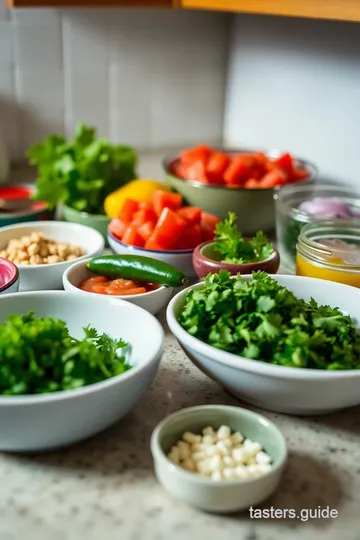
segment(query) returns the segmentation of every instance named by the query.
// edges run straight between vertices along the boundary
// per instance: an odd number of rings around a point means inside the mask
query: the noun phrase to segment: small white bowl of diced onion
[[[164,488],[175,497],[203,511],[218,513],[228,513],[243,510],[258,504],[269,497],[278,487],[287,458],[287,450],[284,438],[278,428],[263,416],[239,407],[216,405],[206,405],[180,410],[167,417],[154,429],[151,440],[151,451],[153,456],[156,476]]]

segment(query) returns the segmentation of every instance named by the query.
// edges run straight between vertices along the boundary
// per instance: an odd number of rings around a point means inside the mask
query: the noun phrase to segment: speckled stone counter
[[[219,540],[360,540],[360,408],[325,417],[300,418],[264,412],[283,431],[289,445],[290,457],[280,488],[276,494],[262,505],[262,509],[295,509],[299,514],[302,509],[330,507],[338,511],[339,517],[335,519],[251,519],[248,512],[226,517],[218,517],[198,512],[170,498],[157,482],[154,475],[149,446],[149,439],[153,428],[165,416],[179,408],[207,403],[240,404],[190,363],[178,345],[174,337],[167,333],[166,350],[158,376],[151,389],[138,404],[135,410],[115,426],[92,439],[73,447],[47,455],[21,456],[0,454],[0,540],[9,540]]]

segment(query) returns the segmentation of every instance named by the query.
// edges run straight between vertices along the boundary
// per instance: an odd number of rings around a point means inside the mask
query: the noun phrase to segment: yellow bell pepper
[[[150,179],[137,179],[130,182],[107,196],[104,202],[104,207],[106,215],[111,218],[117,217],[126,199],[130,198],[138,202],[152,202],[154,192],[158,190],[167,191],[171,191],[164,183]]]

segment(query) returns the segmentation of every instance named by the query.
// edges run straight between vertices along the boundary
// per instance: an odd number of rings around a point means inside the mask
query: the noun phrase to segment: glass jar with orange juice
[[[360,220],[326,220],[309,223],[303,227],[298,238],[296,260],[296,275],[318,278],[342,283],[360,288]]]

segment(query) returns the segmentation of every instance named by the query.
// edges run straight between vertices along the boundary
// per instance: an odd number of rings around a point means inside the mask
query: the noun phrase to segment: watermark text
[[[307,521],[313,519],[334,519],[338,517],[338,511],[335,509],[328,506],[324,507],[319,506],[314,508],[297,510],[293,509],[281,509],[272,507],[264,509],[259,509],[251,507],[249,509],[250,519],[298,519],[302,521]]]

